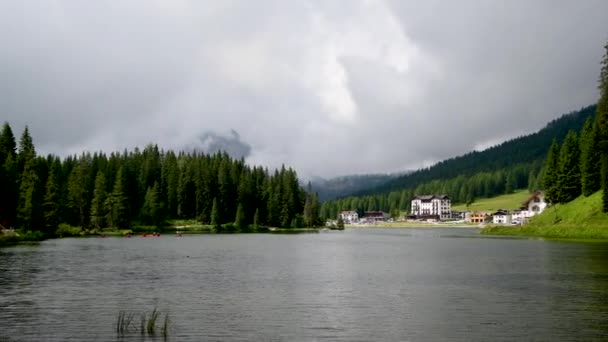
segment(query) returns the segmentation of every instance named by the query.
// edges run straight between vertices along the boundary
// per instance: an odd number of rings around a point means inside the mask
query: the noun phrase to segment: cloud
[[[39,151],[64,155],[88,150],[116,150],[154,142],[169,149],[201,145],[201,131],[209,146],[227,146],[253,163],[276,167],[284,163],[295,167],[303,177],[405,170],[469,151],[494,141],[534,131],[558,115],[591,103],[597,100],[596,82],[608,26],[602,16],[608,9],[608,3],[601,0],[578,2],[517,0],[501,3],[467,0],[457,2],[377,0],[327,1],[232,0],[228,1],[99,1],[85,4],[76,0],[0,2],[0,95],[0,119],[9,121],[16,132],[29,124]]]

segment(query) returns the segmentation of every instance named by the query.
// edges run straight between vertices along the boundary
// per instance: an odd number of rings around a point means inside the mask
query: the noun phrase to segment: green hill
[[[596,109],[596,105],[592,105],[564,115],[550,122],[542,129],[535,133],[512,139],[482,151],[475,151],[439,162],[430,167],[418,170],[396,178],[384,184],[357,192],[353,195],[358,196],[382,193],[417,187],[421,184],[436,180],[443,180],[462,176],[469,177],[482,172],[492,172],[498,170],[508,169],[517,164],[528,164],[542,162],[546,156],[553,139],[557,139],[558,143],[562,143],[569,130],[579,132],[588,118],[594,116]]]
[[[603,239],[608,240],[608,214],[602,212],[602,190],[588,197],[581,196],[573,201],[565,204],[559,204],[549,207],[541,214],[532,218],[530,222],[524,226],[510,227],[489,227],[482,230],[481,234],[494,235],[506,235],[533,236],[549,238],[568,239]]]
[[[507,209],[509,210],[521,208],[522,203],[530,197],[530,193],[526,190],[519,190],[511,194],[500,195],[500,196],[489,198],[484,198],[477,200],[469,205],[461,204],[452,207],[452,210],[462,211],[466,210],[473,211],[495,211],[499,209]]]
[[[366,211],[374,211],[379,210],[390,213],[396,218],[400,212],[409,212],[412,196],[427,194],[447,194],[452,200],[452,204],[471,203],[484,198],[493,198],[499,195],[512,193],[514,189],[540,189],[544,162],[553,139],[561,143],[569,131],[579,132],[587,119],[594,116],[596,109],[594,105],[564,115],[549,123],[542,129],[535,133],[510,140],[480,152],[476,151],[457,157],[442,161],[432,166],[399,176],[376,186],[369,187],[365,179],[358,179],[360,188],[352,196],[346,196],[343,191],[335,200],[325,200],[320,211],[321,217],[328,219],[336,218],[340,210],[355,210],[361,215]],[[522,197],[511,200],[507,196],[506,203],[486,203],[477,209],[482,210],[486,207],[492,209],[517,207]],[[315,191],[322,192],[318,187]]]

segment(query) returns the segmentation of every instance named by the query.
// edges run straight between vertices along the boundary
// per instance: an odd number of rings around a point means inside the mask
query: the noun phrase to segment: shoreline
[[[380,228],[403,229],[420,228],[424,229],[441,228],[482,228],[479,224],[456,223],[439,223],[417,222],[392,222],[390,223],[384,223],[369,225],[360,225],[346,224],[344,228],[351,229],[364,229],[368,228],[371,229]]]
[[[546,225],[530,224],[528,225],[513,227],[505,227],[495,226],[483,228],[480,232],[481,235],[490,236],[503,236],[522,237],[537,238],[560,241],[581,241],[608,242],[608,227],[593,226],[586,226],[582,224],[578,226],[570,225]]]

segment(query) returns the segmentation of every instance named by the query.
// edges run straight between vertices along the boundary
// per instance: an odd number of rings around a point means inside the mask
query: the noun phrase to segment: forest
[[[553,141],[559,144],[563,142],[570,131],[579,131],[595,114],[597,106],[593,105],[564,115],[548,124],[542,129],[535,133],[510,140],[480,152],[476,151],[457,157],[442,161],[430,167],[404,175],[377,187],[332,201],[325,201],[321,208],[321,217],[334,218],[340,210],[354,210],[362,214],[366,211],[379,210],[387,212],[396,218],[404,211],[409,211],[410,202],[413,196],[421,194],[448,194],[454,203],[471,203],[478,198],[488,198],[526,188],[533,191],[543,188],[542,180],[545,173],[544,160]]]
[[[172,219],[190,219],[214,226],[216,233],[224,230],[249,231],[261,227],[275,227],[294,228],[319,226],[319,202],[316,194],[302,188],[295,170],[284,166],[273,171],[257,166],[247,166],[243,159],[234,159],[225,153],[207,154],[192,152],[161,150],[155,145],[149,145],[144,148],[106,154],[102,152],[84,152],[80,155],[61,158],[54,155],[38,156],[28,126],[24,129],[18,144],[9,123],[4,123],[0,136],[0,222],[4,227],[40,232],[47,237],[55,236],[60,225],[65,224],[82,229],[99,229],[103,228],[126,229],[134,225],[162,226]]]
[[[402,211],[409,211],[410,200],[414,195],[431,194],[448,194],[454,203],[471,203],[477,198],[512,193],[515,189],[526,188],[531,191],[544,189],[550,203],[566,203],[581,195],[588,196],[603,188],[603,211],[608,213],[608,135],[608,44],[605,44],[598,84],[600,95],[598,103],[564,115],[550,122],[546,127],[535,133],[510,140],[480,152],[471,152],[461,156],[442,161],[430,167],[406,174],[382,185],[337,200],[324,202],[321,208],[321,217],[334,218],[340,210],[357,210],[361,215],[364,211],[381,210],[390,213],[392,217],[399,217]]]

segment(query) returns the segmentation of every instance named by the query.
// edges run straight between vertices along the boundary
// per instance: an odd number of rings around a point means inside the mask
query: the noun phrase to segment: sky
[[[8,121],[18,138],[27,124],[40,154],[75,155],[85,150],[109,152],[154,143],[165,149],[229,150],[234,156],[243,156],[251,164],[277,167],[283,164],[294,167],[302,178],[393,172],[413,169],[536,131],[554,118],[598,101],[597,79],[608,33],[608,0],[467,0],[451,1],[429,0],[292,0],[165,0],[84,1],[76,0],[0,0],[0,121]]]

